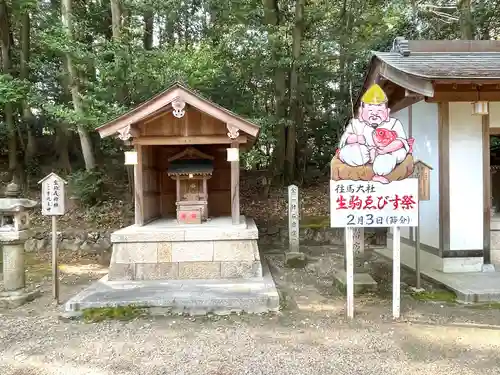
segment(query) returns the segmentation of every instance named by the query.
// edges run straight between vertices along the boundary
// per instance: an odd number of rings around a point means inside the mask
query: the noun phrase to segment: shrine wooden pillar
[[[144,176],[143,169],[143,146],[139,145],[135,145],[135,150],[137,153],[137,162],[134,166],[134,193],[135,207],[134,211],[135,215],[135,224],[139,226],[144,225],[144,212],[143,195],[144,197],[143,180]]]
[[[228,137],[232,140],[231,145],[232,153],[228,152],[228,160],[231,154],[231,161],[230,159],[231,167],[231,208],[232,224],[235,225],[240,224],[240,214],[239,191],[240,168],[239,161],[239,144],[237,141],[239,134],[239,129],[233,126],[227,125],[228,133]]]

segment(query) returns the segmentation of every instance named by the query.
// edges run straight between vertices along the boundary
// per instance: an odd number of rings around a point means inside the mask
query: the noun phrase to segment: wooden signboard
[[[433,168],[418,159],[414,164],[414,171],[411,177],[418,178],[419,182],[419,201],[425,201],[430,200],[430,172]]]
[[[67,182],[56,174],[55,173],[51,173],[39,182],[39,184],[42,184],[42,194],[41,198],[42,204],[42,215],[49,216],[57,216],[64,215],[65,211],[65,186]]]

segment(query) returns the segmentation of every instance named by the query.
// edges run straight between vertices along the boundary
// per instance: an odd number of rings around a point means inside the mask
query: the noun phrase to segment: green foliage
[[[4,105],[6,103],[12,103],[19,102],[27,97],[29,93],[29,83],[27,82],[13,77],[9,74],[0,74],[0,105]]]
[[[371,50],[388,50],[395,36],[426,39],[452,39],[461,37],[462,10],[448,6],[439,10],[422,1],[392,0],[369,0],[332,2],[328,0],[306,1],[303,19],[298,23],[295,17],[295,2],[276,1],[271,8],[276,11],[277,25],[270,21],[266,2],[259,0],[147,0],[125,0],[120,2],[122,11],[119,37],[113,37],[110,1],[85,2],[72,0],[73,31],[70,39],[62,27],[60,1],[15,0],[7,2],[11,36],[11,68],[0,76],[0,106],[11,103],[20,146],[26,143],[27,129],[23,124],[23,104],[28,103],[36,118],[48,129],[68,129],[73,133],[80,124],[92,134],[95,128],[130,109],[179,80],[191,86],[209,99],[261,125],[261,132],[254,148],[241,157],[245,168],[270,168],[277,151],[289,147],[286,132],[293,126],[296,130],[296,160],[286,161],[302,173],[311,167],[325,168],[335,151],[340,131],[352,113],[351,106],[363,82]],[[500,35],[500,18],[496,16],[499,3],[495,1],[475,1],[470,13],[475,39],[492,39]],[[33,129],[44,144],[50,144],[54,155],[67,152],[73,166],[80,165],[81,151],[77,146],[60,151],[57,132],[43,135],[40,129]],[[22,32],[27,13],[30,17],[28,76],[24,81],[19,78],[24,55],[22,51]],[[154,43],[151,50],[144,45],[145,27],[144,16],[147,12],[153,15]],[[100,141],[100,157],[117,156],[122,150],[114,142]],[[6,125],[0,122],[1,152],[5,154],[8,148]],[[69,82],[65,56],[70,55],[76,74],[74,82]],[[76,112],[71,88],[77,88],[81,108]],[[292,110],[292,98],[299,102],[299,116]],[[294,45],[297,26],[301,28],[300,44]],[[449,0],[431,1],[434,6],[449,5]],[[297,88],[292,87],[292,69],[297,73]],[[284,76],[283,87],[279,88],[279,72]],[[92,191],[91,184],[81,192]]]
[[[72,173],[68,178],[71,191],[74,196],[85,206],[93,206],[100,202],[103,198],[103,192],[104,182],[102,172],[95,170],[89,171],[83,170]]]

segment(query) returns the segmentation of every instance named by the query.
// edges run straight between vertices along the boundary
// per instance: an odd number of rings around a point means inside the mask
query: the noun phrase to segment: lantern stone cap
[[[24,198],[0,198],[0,212],[9,213],[16,212],[20,212],[30,208],[32,208],[38,205],[38,202],[36,201]]]
[[[433,168],[431,166],[420,160],[416,160],[414,163],[414,167],[416,167],[420,165],[421,165],[425,168],[430,169],[428,170],[433,170]]]
[[[55,178],[64,183],[65,184],[67,184],[67,181],[60,177],[60,176],[53,172],[52,172],[46,176],[39,181],[38,184],[40,184],[47,180],[47,179],[51,178]]]

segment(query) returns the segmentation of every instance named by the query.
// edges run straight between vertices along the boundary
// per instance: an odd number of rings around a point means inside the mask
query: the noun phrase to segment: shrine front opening
[[[157,219],[176,219],[184,223],[192,222],[200,224],[208,220],[219,217],[231,217],[231,165],[226,159],[226,145],[154,146],[141,146],[138,151],[142,163],[142,185],[136,193],[136,197],[139,202],[138,208],[143,226]],[[191,218],[190,214],[196,213],[196,218]]]

